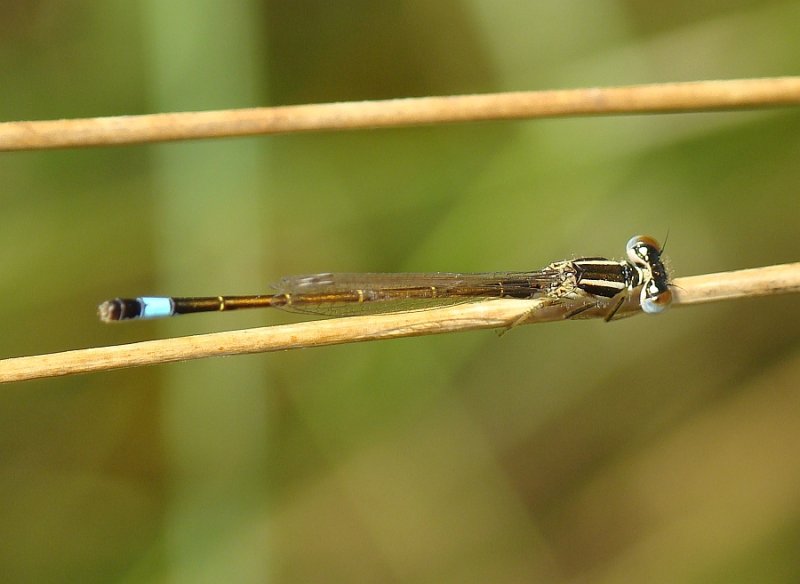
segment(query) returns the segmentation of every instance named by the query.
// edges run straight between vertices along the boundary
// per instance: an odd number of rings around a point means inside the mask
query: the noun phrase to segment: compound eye
[[[646,235],[637,235],[630,238],[625,246],[628,255],[628,259],[635,264],[643,265],[649,262],[650,249],[658,250],[658,244],[655,239]]]
[[[672,299],[672,291],[668,288],[661,290],[653,283],[643,287],[640,299],[640,304],[643,311],[649,314],[656,314],[664,311],[670,306]]]
[[[661,249],[658,243],[653,237],[644,235],[638,235],[631,238],[626,245],[626,249],[629,260],[636,264],[642,265],[647,264],[650,260],[651,250],[657,252]]]

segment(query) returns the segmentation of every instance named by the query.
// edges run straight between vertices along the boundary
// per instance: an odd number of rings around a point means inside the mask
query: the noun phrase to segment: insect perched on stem
[[[192,313],[267,307],[332,316],[338,316],[372,312],[384,313],[420,309],[491,298],[543,298],[554,303],[564,303],[568,308],[566,319],[592,308],[605,310],[605,320],[611,321],[624,303],[638,294],[639,305],[644,312],[653,314],[664,311],[672,301],[668,275],[661,258],[661,249],[656,240],[648,236],[635,236],[628,241],[626,249],[628,259],[621,261],[593,257],[553,262],[542,270],[523,272],[451,273],[327,273],[285,277],[275,284],[275,294],[240,296],[193,297],[156,297],[116,298],[99,305],[99,318],[106,322],[137,319],[148,319]]]

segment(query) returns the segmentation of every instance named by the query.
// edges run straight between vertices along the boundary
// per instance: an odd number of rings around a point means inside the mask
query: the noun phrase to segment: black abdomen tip
[[[112,300],[106,301],[99,305],[98,310],[98,315],[101,321],[106,322],[113,322],[123,320],[139,318],[141,314],[141,303],[135,299],[129,299],[117,298]]]

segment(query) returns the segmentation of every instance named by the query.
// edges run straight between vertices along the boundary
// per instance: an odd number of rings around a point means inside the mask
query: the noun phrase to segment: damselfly
[[[147,319],[192,313],[267,307],[326,315],[345,315],[369,312],[392,312],[420,309],[491,298],[545,299],[553,303],[563,303],[571,307],[565,317],[573,316],[594,307],[605,310],[605,320],[611,320],[626,300],[638,297],[640,308],[647,313],[660,313],[668,307],[672,299],[668,275],[661,258],[661,249],[656,240],[648,236],[635,236],[628,241],[626,248],[628,260],[620,261],[592,257],[553,262],[542,270],[525,272],[454,273],[327,273],[285,277],[274,285],[275,293],[263,295],[202,297],[154,297],[118,298],[104,302],[99,307],[100,319],[107,322],[136,319]]]

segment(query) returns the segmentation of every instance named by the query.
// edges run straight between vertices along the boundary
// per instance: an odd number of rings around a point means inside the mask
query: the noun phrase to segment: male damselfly
[[[570,306],[565,319],[592,308],[603,308],[606,321],[611,321],[622,305],[637,294],[640,306],[645,313],[660,313],[668,307],[672,299],[668,275],[663,263],[659,244],[650,236],[635,236],[628,241],[626,248],[627,260],[619,261],[593,257],[553,262],[542,270],[525,272],[452,273],[329,273],[284,277],[274,287],[277,293],[264,295],[201,297],[154,297],[118,298],[104,302],[99,307],[99,318],[106,322],[137,319],[149,319],[182,314],[265,307],[327,315],[344,315],[371,312],[383,313],[421,309],[491,298],[543,299]]]

